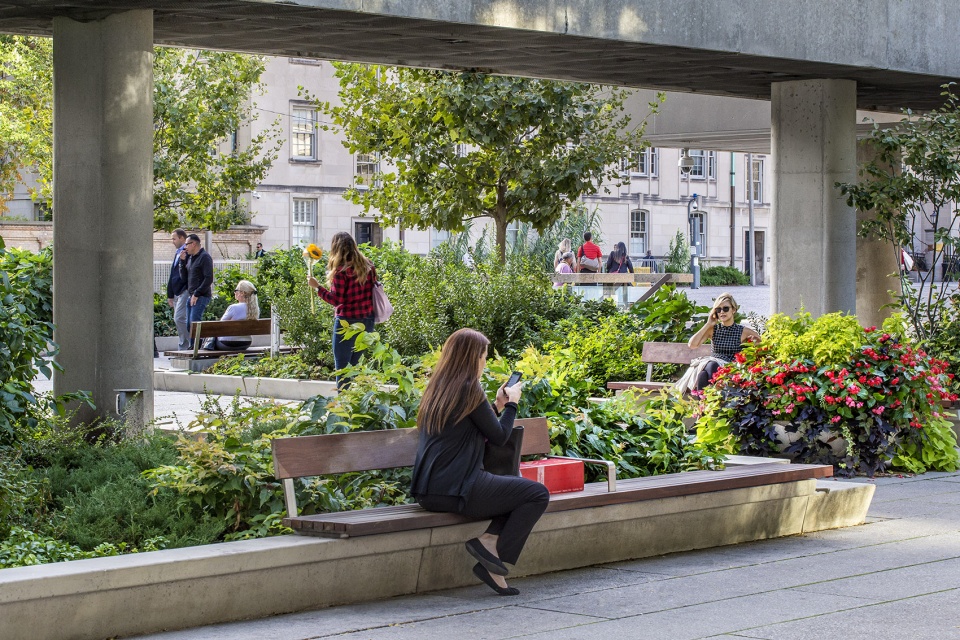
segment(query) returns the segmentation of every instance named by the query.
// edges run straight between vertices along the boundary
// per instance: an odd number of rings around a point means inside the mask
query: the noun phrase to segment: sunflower
[[[322,250],[316,245],[311,243],[305,248],[304,254],[307,255],[314,260],[320,260],[322,256]]]

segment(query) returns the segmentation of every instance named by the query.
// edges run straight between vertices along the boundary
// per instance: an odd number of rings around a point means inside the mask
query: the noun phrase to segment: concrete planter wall
[[[336,381],[322,381],[230,376],[206,374],[197,374],[184,371],[167,371],[159,370],[154,372],[154,390],[196,393],[207,393],[230,396],[238,394],[245,396],[292,400],[305,400],[317,395],[330,396],[336,393]]]

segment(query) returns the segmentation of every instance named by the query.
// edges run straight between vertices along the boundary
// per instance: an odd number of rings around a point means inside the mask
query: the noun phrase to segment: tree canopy
[[[586,193],[595,193],[603,182],[621,180],[620,160],[633,157],[645,146],[642,137],[646,120],[633,127],[623,107],[627,91],[587,84],[498,76],[468,72],[461,73],[336,63],[336,74],[340,82],[340,104],[317,103],[332,121],[323,128],[343,133],[345,146],[353,153],[377,155],[381,170],[348,191],[346,197],[391,225],[461,231],[469,219],[488,218],[494,222],[501,260],[505,254],[506,230],[512,222],[526,222],[539,231],[560,219],[565,209]],[[654,113],[662,99],[649,105]]]
[[[248,55],[157,47],[154,52],[154,228],[168,230],[181,226],[218,230],[247,219],[237,202],[238,196],[255,188],[268,171],[280,147],[278,121],[242,146],[237,140],[237,132],[256,117],[250,100],[265,66],[264,58]],[[35,199],[52,203],[52,42],[47,38],[0,36],[0,126],[0,214],[6,209],[4,202],[27,171],[34,173],[39,187],[31,194]]]

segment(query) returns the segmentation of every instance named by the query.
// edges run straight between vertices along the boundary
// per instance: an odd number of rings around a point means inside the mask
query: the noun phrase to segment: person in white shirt
[[[234,294],[237,302],[229,306],[221,318],[222,321],[233,320],[254,320],[259,319],[260,311],[255,285],[247,280],[242,280],[237,284]],[[240,350],[248,348],[251,344],[252,340],[250,336],[233,336],[209,339],[202,348],[210,350]]]

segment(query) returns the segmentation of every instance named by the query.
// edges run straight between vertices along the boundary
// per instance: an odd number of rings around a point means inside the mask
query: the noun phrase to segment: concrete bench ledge
[[[289,536],[12,569],[0,570],[0,636],[7,640],[83,640],[140,634],[271,615],[475,584],[469,570],[474,561],[462,550],[464,541],[484,531],[485,521],[451,526],[346,539]],[[863,523],[874,491],[874,485],[809,479],[800,481],[546,514],[532,533],[520,562],[511,575],[517,577],[644,557],[791,535]]]
[[[231,396],[238,393],[245,396],[292,400],[304,400],[317,395],[331,396],[336,393],[336,381],[318,380],[305,380],[231,376],[193,373],[186,371],[155,370],[154,375],[154,390],[197,393],[207,393]]]

